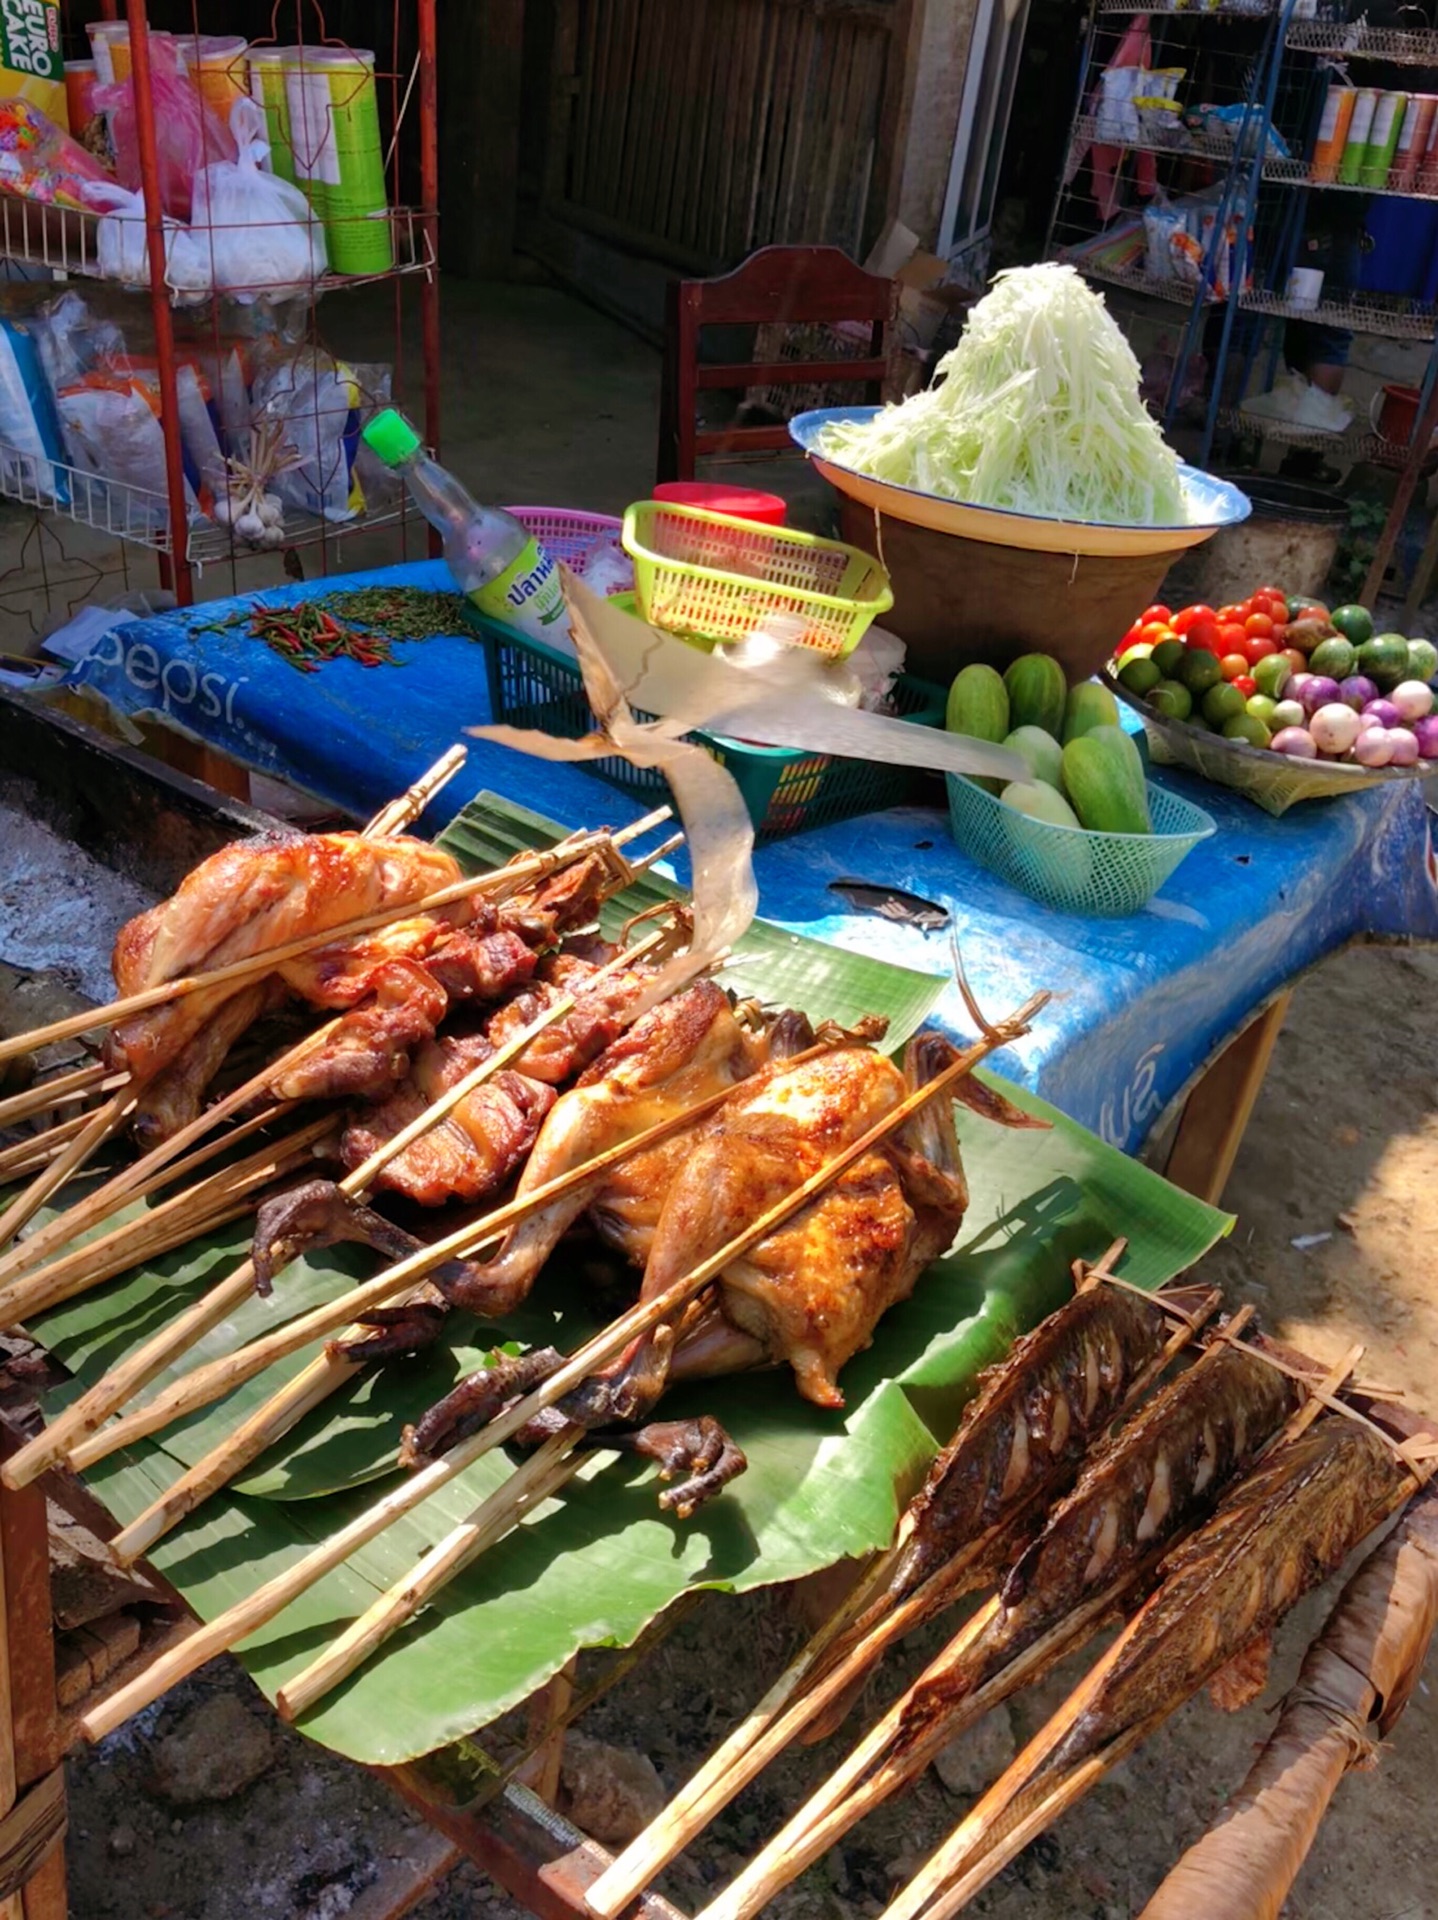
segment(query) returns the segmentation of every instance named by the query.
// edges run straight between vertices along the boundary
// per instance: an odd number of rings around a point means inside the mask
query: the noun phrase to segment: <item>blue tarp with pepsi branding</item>
[[[977,867],[955,848],[939,808],[908,808],[835,825],[761,849],[755,858],[766,919],[918,970],[949,973],[949,935],[855,911],[830,883],[851,879],[904,889],[947,906],[979,1004],[997,1017],[1043,986],[1056,995],[1031,1035],[995,1063],[1118,1147],[1136,1151],[1165,1109],[1260,1006],[1322,957],[1355,940],[1438,940],[1438,879],[1425,783],[1391,783],[1348,798],[1298,805],[1280,819],[1191,776],[1165,769],[1158,778],[1209,810],[1220,831],[1195,849],[1145,910],[1121,921],[1081,918],[1042,908]],[[458,635],[395,645],[400,667],[366,669],[343,659],[303,676],[244,631],[196,631],[249,601],[249,597],[133,623],[114,632],[71,677],[129,715],[158,713],[250,767],[288,780],[359,816],[372,812],[490,713],[482,646]],[[626,823],[644,809],[592,775],[471,740],[468,764],[426,817],[435,829],[480,790],[499,792],[568,826]],[[393,584],[450,589],[442,563],[415,563],[258,595],[274,605],[344,588]],[[962,1034],[969,1022],[956,992],[948,993],[938,1017]]]

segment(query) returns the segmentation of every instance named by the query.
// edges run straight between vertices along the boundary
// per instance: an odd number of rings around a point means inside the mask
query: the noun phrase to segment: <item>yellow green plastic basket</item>
[[[743,639],[774,614],[795,615],[805,623],[793,640],[835,658],[850,653],[872,622],[894,604],[887,573],[875,558],[857,548],[790,529],[650,499],[631,505],[624,518],[621,543],[634,562],[636,593],[642,618],[671,635],[710,643]]]

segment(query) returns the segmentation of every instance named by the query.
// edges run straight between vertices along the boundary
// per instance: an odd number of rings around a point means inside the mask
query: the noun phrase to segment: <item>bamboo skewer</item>
[[[7,1247],[54,1193],[77,1171],[100,1145],[123,1127],[137,1103],[137,1097],[126,1086],[118,1091],[86,1121],[57,1157],[48,1164],[0,1216],[0,1247]]]
[[[575,835],[551,849],[520,856],[501,868],[464,878],[425,896],[387,906],[324,929],[318,929],[234,962],[157,984],[96,1009],[73,1015],[27,1034],[0,1039],[0,1062],[35,1048],[119,1022],[192,993],[264,975],[285,962],[318,948],[345,942],[402,918],[414,918],[480,895],[505,893],[569,864],[586,852],[614,849],[672,817],[670,809],[664,806],[618,833],[601,830]]]
[[[18,1178],[29,1174],[56,1158],[65,1145],[84,1129],[91,1116],[82,1112],[55,1123],[41,1132],[35,1133],[0,1152],[0,1179]]]
[[[416,1569],[385,1592],[301,1674],[278,1691],[277,1704],[281,1717],[291,1722],[347,1677],[464,1568],[513,1529],[533,1508],[575,1476],[587,1458],[573,1452],[584,1431],[571,1425],[547,1441],[499,1487],[426,1554]]]
[[[365,826],[361,837],[370,838],[383,837],[400,831],[417,819],[434,797],[462,768],[468,759],[468,748],[457,742],[403,793],[383,807]]]
[[[367,1285],[177,1382],[169,1392],[108,1433],[97,1431],[116,1410],[249,1296],[254,1280],[253,1262],[247,1260],[99,1382],[5,1464],[3,1484],[19,1487],[73,1453],[79,1443],[94,1435],[84,1454],[88,1464],[228,1392],[280,1357],[316,1337],[315,1320],[324,1318],[324,1332],[349,1323],[357,1313],[390,1298],[406,1281],[417,1280],[456,1250],[493,1235],[494,1226],[482,1220],[398,1264]],[[566,993],[337,1184],[350,1198],[361,1198],[386,1164],[438,1122],[465,1097],[519,1055],[543,1031],[573,1010],[577,998]],[[669,935],[659,931],[597,970],[585,988],[658,947]],[[336,1388],[359,1369],[343,1361],[331,1362]],[[291,1392],[307,1393],[313,1377],[308,1371],[291,1384]],[[532,1211],[541,1201],[531,1195],[523,1210]]]
[[[1041,1495],[1037,1493],[941,1566],[912,1593],[871,1622],[847,1606],[820,1631],[752,1711],[643,1833],[587,1889],[586,1906],[605,1920],[612,1920],[781,1752],[833,1702],[840,1700],[892,1644],[958,1599],[966,1589],[965,1573],[987,1557]],[[1122,1420],[1217,1308],[1222,1298],[1216,1289],[1174,1332],[1151,1364],[1138,1375],[1115,1419]],[[906,1512],[896,1540],[865,1587],[870,1592],[904,1552],[911,1524]],[[1098,1284],[1126,1245],[1118,1240],[1092,1268],[1075,1267],[1078,1285]],[[859,1638],[846,1638],[857,1627]]]
[[[52,1263],[25,1282],[35,1290],[27,1315],[34,1315],[81,1292],[100,1285],[146,1260],[177,1248],[219,1223],[212,1221],[206,1228],[192,1227],[191,1220],[200,1218],[220,1200],[243,1199],[230,1218],[253,1207],[253,1193],[304,1164],[317,1144],[334,1126],[328,1115],[245,1158],[223,1168],[157,1206],[137,1220],[123,1222]]]
[[[96,1062],[56,1075],[12,1096],[0,1101],[0,1127],[12,1126],[36,1114],[82,1099],[92,1090],[115,1091],[128,1077],[122,1073],[110,1074],[102,1062]]]
[[[573,1354],[555,1373],[481,1430],[423,1469],[298,1562],[195,1633],[81,1720],[87,1738],[96,1739],[155,1699],[217,1652],[225,1651],[253,1633],[326,1573],[488,1452],[508,1441],[537,1415],[704,1289],[723,1269],[805,1205],[820,1190],[993,1051],[1019,1037],[1049,996],[1042,992],[964,1052],[928,1084],[905,1097],[889,1115],[829,1161],[740,1234],[661,1293],[627,1311]]]

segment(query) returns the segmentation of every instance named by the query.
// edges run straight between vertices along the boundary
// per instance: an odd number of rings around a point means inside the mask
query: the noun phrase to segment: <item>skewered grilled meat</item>
[[[1219,1342],[1091,1457],[1071,1494],[1052,1511],[1042,1532],[1011,1568],[1000,1590],[1002,1607],[977,1641],[967,1645],[959,1664],[917,1687],[904,1714],[899,1739],[902,1748],[925,1741],[936,1727],[947,1740],[953,1708],[1063,1620],[1158,1559],[1167,1541],[1202,1517],[1297,1408],[1302,1392],[1290,1378],[1257,1356]]]
[[[233,1046],[258,1018],[284,998],[282,989],[273,979],[248,985],[226,1002],[187,1044],[146,1086],[131,1125],[136,1139],[147,1149],[174,1135],[198,1116],[208,1087]]]
[[[1282,1446],[1226,1496],[1212,1520],[1165,1562],[1163,1584],[1127,1628],[1111,1654],[1100,1691],[1048,1759],[1051,1770],[1065,1769],[1156,1711],[1172,1711],[1276,1624],[1303,1595],[1334,1571],[1354,1546],[1390,1513],[1413,1484],[1411,1476],[1382,1438],[1343,1414],[1324,1414],[1300,1437]]]
[[[936,1458],[912,1508],[913,1532],[894,1574],[887,1598],[903,1598],[1038,1493],[1058,1491],[1095,1437],[1108,1424],[1140,1374],[1159,1354],[1172,1324],[1160,1303],[1127,1290],[1098,1284],[1081,1291],[1016,1344],[1003,1362],[986,1372],[954,1438]],[[1202,1296],[1170,1293],[1158,1298],[1193,1300]]]
[[[117,938],[112,963],[119,992],[126,995],[198,970],[214,968],[382,908],[403,906],[460,879],[460,869],[450,856],[426,842],[399,835],[368,839],[352,834],[326,834],[238,843],[222,849],[191,872],[173,896],[127,923]],[[112,1067],[127,1067],[138,1082],[147,1081],[174,1059],[217,1010],[243,988],[238,984],[192,994],[119,1025],[110,1036],[107,1053]],[[469,918],[468,902],[445,910],[445,920],[459,925]]]
[[[555,1417],[598,1429],[644,1417],[676,1376],[711,1375],[785,1360],[793,1367],[801,1394],[822,1406],[843,1405],[835,1375],[847,1359],[867,1345],[882,1313],[909,1294],[922,1271],[952,1243],[969,1200],[951,1116],[938,1102],[915,1116],[719,1276],[717,1307],[701,1308],[641,1337],[614,1364],[561,1401]],[[909,1044],[903,1074],[867,1044],[848,1044],[806,1059],[776,1062],[746,1081],[663,1170],[668,1182],[652,1237],[640,1298],[653,1297],[713,1253],[948,1065],[955,1053],[948,1040],[926,1033]],[[669,1471],[695,1469],[685,1484],[662,1495],[662,1502],[684,1513],[742,1469],[742,1456],[708,1432],[667,1434]],[[473,1424],[473,1391],[464,1382],[406,1436],[406,1456],[413,1461],[454,1442],[457,1421]],[[647,1226],[631,1214],[627,1232]]]
[[[450,1200],[477,1202],[500,1189],[530,1151],[555,1097],[553,1090],[517,1071],[503,1070],[468,1093],[447,1116],[408,1145],[377,1174],[375,1187],[399,1192],[422,1205],[439,1206]],[[405,1083],[380,1105],[366,1111],[347,1128],[341,1141],[341,1160],[352,1171],[421,1114],[446,1091],[492,1056],[496,1049],[483,1034],[445,1035],[421,1045]]]

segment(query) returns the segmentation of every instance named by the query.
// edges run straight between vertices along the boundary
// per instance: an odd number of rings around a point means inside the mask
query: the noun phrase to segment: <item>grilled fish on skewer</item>
[[[893,1920],[943,1920],[966,1904],[1042,1828],[1203,1686],[1260,1643],[1299,1599],[1336,1569],[1351,1550],[1399,1505],[1416,1484],[1414,1473],[1380,1434],[1340,1412],[1329,1412],[1279,1448],[1227,1494],[1211,1520],[1168,1558],[1161,1585],[1078,1689],[889,1908]]]

